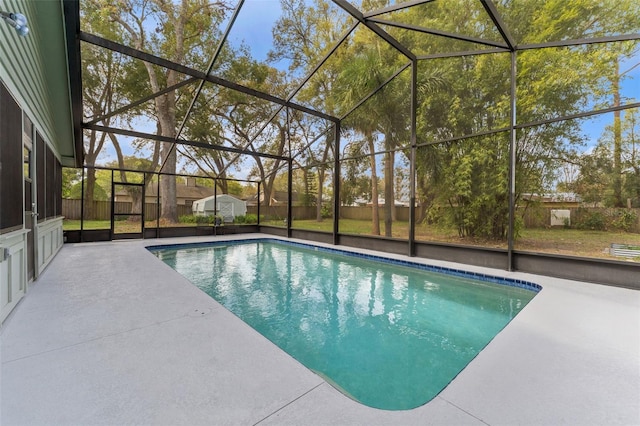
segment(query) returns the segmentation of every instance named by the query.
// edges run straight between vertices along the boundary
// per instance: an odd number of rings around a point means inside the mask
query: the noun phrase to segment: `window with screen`
[[[21,133],[22,129],[22,111],[5,86],[0,84],[0,176],[0,233],[5,233],[22,228],[23,220],[23,177],[23,157]]]
[[[46,219],[45,209],[46,205],[45,198],[46,165],[46,143],[40,134],[36,131],[36,144],[35,148],[36,162],[36,167],[37,199],[37,205],[38,221],[42,221]]]

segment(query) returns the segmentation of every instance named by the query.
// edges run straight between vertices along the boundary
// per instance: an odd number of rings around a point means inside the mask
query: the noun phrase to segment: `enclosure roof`
[[[490,54],[503,55],[535,49],[560,48],[640,39],[640,23],[623,24],[618,2],[560,2],[549,0],[514,1],[472,0],[439,1],[431,0],[349,2],[345,0],[241,0],[162,2],[84,0],[64,2],[68,32],[76,34],[75,50],[69,51],[71,80],[75,93],[84,91],[84,102],[74,97],[75,122],[98,137],[104,133],[129,141],[132,153],[149,141],[174,143],[184,161],[202,162],[201,149],[214,149],[219,153],[217,173],[224,172],[247,156],[273,162],[280,168],[290,158],[304,156],[309,147],[329,142],[332,128],[387,85],[411,73],[412,66],[422,61]],[[282,132],[284,122],[290,139],[294,122],[307,129],[305,142],[294,149],[291,145],[276,151],[270,142]],[[177,104],[170,118],[157,108],[168,100]],[[137,164],[138,169],[159,171],[164,164]],[[83,72],[73,55],[81,56],[85,63]],[[205,168],[201,163],[194,173],[201,174]],[[79,30],[72,25],[79,21]]]

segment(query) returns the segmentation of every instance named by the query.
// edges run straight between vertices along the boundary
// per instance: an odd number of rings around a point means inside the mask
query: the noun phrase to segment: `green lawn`
[[[111,225],[110,221],[101,221],[95,220],[93,221],[84,221],[83,229],[89,230],[98,229],[110,229]],[[81,220],[69,220],[65,219],[63,222],[63,230],[80,230]]]
[[[613,243],[633,245],[640,245],[640,234],[608,231],[598,231],[556,228],[542,229],[522,229],[520,237],[515,243],[516,250],[602,258],[614,258],[604,251]],[[454,230],[443,229],[431,226],[419,225],[416,229],[416,241],[432,241],[497,248],[506,248],[506,242],[460,238]],[[340,219],[339,224],[339,232],[344,234],[371,235],[372,229],[371,222],[366,220]],[[321,222],[313,220],[294,220],[291,227],[298,229],[332,232],[333,226],[333,220],[329,218]],[[392,224],[392,238],[408,239],[408,222],[397,221]],[[117,224],[117,232],[139,232],[139,224],[119,220]],[[84,221],[84,229],[110,229],[110,221]],[[80,230],[80,220],[64,220],[64,230]],[[283,220],[276,221],[263,221],[262,224],[282,227],[286,225]],[[190,223],[181,223],[172,225],[162,224],[160,226],[196,226]],[[154,228],[156,224],[155,220],[144,224],[148,228]],[[384,237],[384,221],[379,224],[381,233]]]

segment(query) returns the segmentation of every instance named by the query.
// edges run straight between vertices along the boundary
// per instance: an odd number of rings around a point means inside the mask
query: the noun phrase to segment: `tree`
[[[622,140],[625,177],[624,189],[628,198],[631,199],[631,206],[636,208],[640,207],[640,113],[638,108],[625,111],[625,115],[622,125]]]
[[[292,114],[289,126],[291,153],[294,164],[298,167],[310,170],[316,170],[314,184],[312,182],[314,199],[309,201],[309,205],[316,205],[316,221],[321,222],[326,211],[323,211],[323,207],[325,192],[325,182],[327,178],[327,171],[334,169],[330,160],[334,152],[334,143],[335,127],[330,125],[324,120],[304,114]],[[309,176],[305,176],[305,183],[310,181]]]
[[[594,206],[602,205],[607,197],[607,192],[611,185],[610,178],[612,174],[611,160],[612,154],[607,146],[603,144],[598,144],[592,152],[584,154],[579,158],[580,172],[576,180],[572,186],[573,191],[580,195],[584,203],[592,204]]]
[[[360,157],[346,160],[341,163],[342,167],[340,189],[340,204],[346,206],[353,206],[358,198],[362,198],[367,200],[372,199],[372,190],[370,177],[366,175],[367,165],[367,157]],[[349,146],[351,153],[358,153],[360,149],[357,144],[351,143]],[[346,156],[350,156],[350,152],[346,152]]]
[[[622,153],[623,149],[621,116],[622,112],[619,110],[614,111],[613,136],[613,193],[614,203],[615,207],[623,207],[625,204],[623,197],[623,164]],[[620,85],[624,75],[638,64],[624,71],[620,70],[620,63],[623,58],[632,56],[639,51],[634,49],[636,44],[622,43],[618,43],[611,51],[612,56],[611,60],[613,63],[612,71],[606,74],[610,83],[613,100],[613,106],[617,107],[621,106],[621,94]]]
[[[285,59],[289,61],[288,77],[292,81],[291,88],[312,72],[321,60],[345,33],[351,24],[349,20],[343,18],[344,12],[332,3],[316,0],[310,3],[300,0],[281,0],[282,16],[273,28],[274,48],[269,53],[269,58],[274,61]],[[331,59],[322,66],[302,88],[295,93],[295,100],[332,115],[338,115],[338,97],[333,94],[334,85],[341,71],[344,53],[340,50],[333,53]],[[318,171],[318,191],[316,195],[316,221],[322,221],[322,206],[327,177],[332,174],[326,172],[333,167],[328,163],[332,155],[337,155],[334,151],[334,133],[330,131],[325,133],[324,142],[315,149],[304,149],[306,158]],[[311,121],[303,119],[299,120],[294,116],[293,123],[300,128],[304,127],[304,122]],[[314,138],[310,136],[306,138],[307,143]],[[319,131],[324,131],[329,126],[325,126]]]
[[[83,95],[84,105],[83,116],[85,121],[100,119],[99,124],[109,126],[117,122],[122,125],[126,124],[124,120],[108,115],[127,102],[127,97],[121,89],[125,84],[126,74],[124,70],[127,62],[122,55],[118,55],[111,51],[104,51],[90,45],[84,48],[81,61],[83,80]],[[98,194],[96,184],[96,171],[95,166],[109,139],[113,142],[115,148],[120,149],[119,144],[115,135],[93,130],[84,130],[84,140],[85,156],[84,161],[86,178],[84,182],[84,218],[93,219],[95,215],[93,201],[101,199],[102,193]],[[104,22],[98,10],[93,8],[83,8],[82,18],[85,28],[91,31],[102,33],[117,41],[118,36],[110,25]]]
[[[418,152],[417,177],[420,195],[428,205],[435,209],[465,237],[504,239],[508,228],[508,137],[507,132],[485,137],[478,137],[421,148]],[[420,64],[420,75],[439,69],[447,80],[447,88],[428,94],[419,93],[418,141],[423,144],[508,127],[510,111],[510,54],[493,54],[429,61]],[[517,53],[517,117],[520,124],[575,114],[590,109],[604,98],[602,75],[612,66],[611,55],[602,55],[602,50],[588,45],[531,50]],[[596,37],[605,32],[624,31],[638,10],[637,2],[626,1],[613,8],[606,2],[575,1],[571,2],[537,2],[512,0],[498,4],[505,22],[518,42],[534,43],[557,40]],[[519,129],[517,133],[516,156],[516,204],[521,198],[521,193],[545,193],[555,187],[559,165],[574,160],[576,149],[584,143],[577,120],[568,120]],[[464,7],[456,8],[454,2],[433,4],[437,8],[446,8],[447,22],[440,21],[441,29],[448,30],[450,26],[469,35],[480,37],[487,27],[480,24],[479,18]],[[446,41],[438,46],[436,40],[425,38],[423,47],[440,51],[446,50]],[[431,18],[414,15],[412,22],[429,28]],[[533,16],[531,10],[536,10],[535,18],[526,25],[521,24],[522,16]],[[437,10],[428,16],[439,16]]]
[[[340,93],[344,109],[354,106],[366,95],[381,86],[385,82],[389,66],[380,54],[379,44],[385,42],[378,40],[369,40],[375,44],[371,49],[364,49],[358,54],[354,55],[344,68],[339,77],[339,83],[336,93]],[[373,101],[369,101],[353,112],[345,122],[345,127],[353,129],[364,136],[370,161],[372,204],[372,233],[380,236],[379,212],[378,178],[376,156],[376,134],[380,129],[380,121],[385,112],[383,107],[386,103],[381,105]],[[393,166],[391,158],[391,137],[385,137],[383,149],[385,151],[383,165],[384,169],[385,195],[385,236],[391,236],[391,209],[393,201]],[[384,95],[392,96],[392,91],[387,91],[376,98],[377,101],[384,100]]]
[[[68,168],[66,167],[62,169],[62,199],[80,199],[80,197],[76,197],[72,196],[73,188],[79,183],[81,183],[82,177],[82,169]]]
[[[638,117],[638,108],[625,111],[620,122],[607,126],[596,147],[590,152],[579,157],[580,171],[574,187],[575,192],[579,194],[585,202],[608,207],[626,207],[628,199],[632,207],[640,206],[640,121]],[[623,206],[620,205],[620,199],[624,200]]]
[[[94,0],[105,17],[119,24],[122,32],[123,39],[137,49],[149,51],[177,63],[199,64],[201,69],[206,60],[204,52],[209,52],[219,23],[227,9],[226,3],[220,2],[211,3],[205,0],[183,0],[179,2],[169,2],[161,0],[120,0],[115,2],[104,0]],[[175,177],[177,158],[173,143],[163,141],[160,145],[161,174],[159,189],[161,200],[161,217],[170,222],[177,222],[176,187]],[[173,90],[153,99],[153,110],[148,113],[157,121],[157,135],[173,138],[177,137],[177,93]],[[175,70],[169,69],[162,70],[147,62],[138,65],[143,67],[147,75],[146,83],[151,92],[156,93],[179,82],[182,77]]]

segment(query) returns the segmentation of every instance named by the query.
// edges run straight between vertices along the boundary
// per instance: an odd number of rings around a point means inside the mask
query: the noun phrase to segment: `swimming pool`
[[[278,240],[258,239],[175,246],[148,247],[154,254],[274,343],[350,397],[368,406],[392,410],[411,409],[426,403],[438,394],[541,289],[537,284],[448,269]]]

